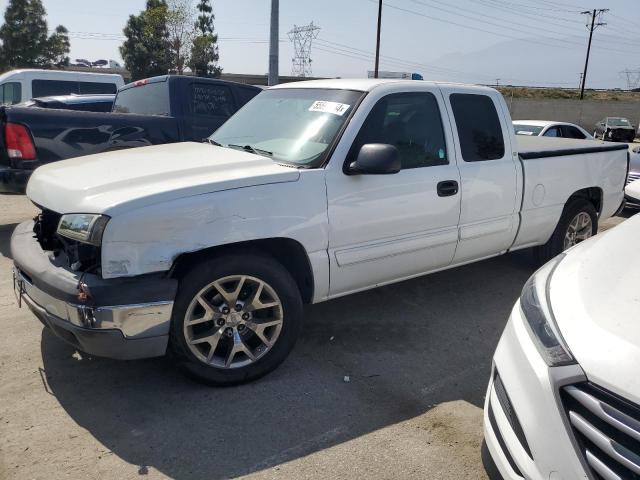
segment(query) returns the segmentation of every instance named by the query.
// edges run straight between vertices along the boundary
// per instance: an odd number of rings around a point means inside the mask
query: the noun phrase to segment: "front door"
[[[457,226],[460,211],[459,176],[456,164],[451,132],[443,121],[444,104],[438,88],[425,86],[402,93],[370,93],[361,108],[369,108],[364,104],[373,105],[346,156],[344,166],[355,160],[362,144],[381,143],[394,145],[400,153],[402,169],[399,173],[380,175],[349,175],[345,168],[328,168],[327,188],[329,224],[330,295],[335,296],[417,275],[449,265],[453,258],[458,238]]]

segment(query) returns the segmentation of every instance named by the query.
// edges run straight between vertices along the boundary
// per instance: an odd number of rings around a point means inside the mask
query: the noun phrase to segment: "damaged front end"
[[[56,335],[80,351],[99,356],[121,359],[145,358],[163,355],[166,351],[172,310],[178,282],[163,273],[108,279],[102,278],[101,253],[101,231],[110,219],[101,215],[85,214],[65,215],[44,208],[33,221],[20,223],[12,233],[10,247],[14,265],[13,273],[14,287],[20,305],[26,305],[42,323]]]
[[[56,263],[75,272],[101,274],[101,248],[95,237],[90,236],[91,230],[95,228],[96,222],[90,225],[73,225],[69,227],[68,215],[63,215],[44,208],[34,219],[33,231],[36,239],[44,251],[52,252]],[[106,221],[99,228],[104,229]],[[83,228],[89,230],[83,235]]]

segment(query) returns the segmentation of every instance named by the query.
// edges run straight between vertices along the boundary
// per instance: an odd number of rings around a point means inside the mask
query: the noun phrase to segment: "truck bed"
[[[519,153],[519,157],[525,160],[530,159],[550,157],[575,155],[622,150],[628,149],[628,145],[624,143],[602,142],[604,141],[559,138],[517,135],[516,140],[517,144],[515,150]]]
[[[628,162],[628,144],[587,140],[558,138],[516,136],[516,150],[519,154],[523,188],[521,212],[521,223],[513,249],[543,244],[549,239],[567,201],[568,195],[580,192],[586,198],[591,198],[597,208],[599,219],[605,219],[614,214],[623,201],[623,193]]]

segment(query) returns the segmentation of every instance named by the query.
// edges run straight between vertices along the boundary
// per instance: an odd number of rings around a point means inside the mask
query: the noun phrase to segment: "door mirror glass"
[[[362,146],[355,161],[350,164],[349,171],[350,174],[394,174],[399,172],[401,168],[400,156],[398,150],[395,146],[387,144],[371,143]]]

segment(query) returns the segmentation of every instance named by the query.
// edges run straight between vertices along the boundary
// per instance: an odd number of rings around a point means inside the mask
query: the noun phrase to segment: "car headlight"
[[[549,286],[551,278],[555,269],[565,255],[561,254],[546,264],[531,276],[525,285],[521,294],[520,303],[529,332],[544,361],[550,366],[558,366],[576,363],[557,326],[551,307],[549,297]]]
[[[104,215],[90,214],[67,214],[61,216],[57,229],[57,233],[62,236],[68,238],[93,245],[100,246],[103,233],[110,217]]]

